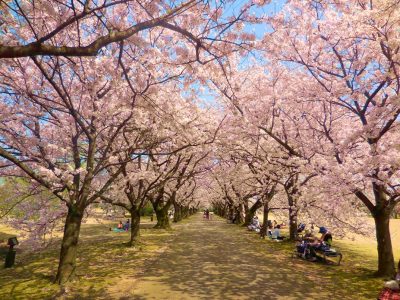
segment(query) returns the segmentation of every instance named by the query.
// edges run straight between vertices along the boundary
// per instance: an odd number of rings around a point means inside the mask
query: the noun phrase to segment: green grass
[[[383,286],[384,281],[390,278],[380,278],[375,276],[377,265],[377,254],[376,243],[367,238],[363,240],[358,238],[354,241],[342,240],[334,240],[333,247],[342,253],[343,257],[340,266],[334,265],[338,259],[334,258],[328,264],[321,262],[309,262],[297,257],[291,258],[295,248],[295,243],[287,240],[282,242],[278,242],[268,239],[259,241],[258,235],[248,232],[255,243],[266,243],[271,250],[276,254],[277,258],[286,263],[284,264],[290,264],[295,268],[304,268],[305,279],[318,286],[322,285],[327,290],[331,290],[336,299],[375,299]],[[399,257],[398,241],[395,241],[394,246],[395,259]],[[288,236],[287,230],[283,230],[282,234]]]
[[[373,277],[377,262],[376,245],[368,239],[352,241],[334,240],[334,247],[342,252],[344,257],[341,266],[327,265],[320,263],[314,263],[291,257],[295,245],[290,242],[277,242],[259,239],[258,235],[239,226],[229,225],[217,217],[210,224],[206,221],[193,219],[199,216],[195,216],[182,222],[170,231],[152,229],[153,223],[143,222],[140,241],[135,248],[126,247],[124,243],[128,241],[129,234],[109,232],[109,224],[83,224],[78,255],[76,278],[62,289],[53,283],[57,267],[59,251],[59,244],[34,254],[22,248],[18,249],[16,266],[10,269],[0,269],[0,299],[118,299],[126,295],[131,295],[136,288],[133,283],[142,280],[144,276],[164,274],[165,282],[169,287],[180,288],[188,278],[181,274],[185,269],[193,270],[193,287],[201,290],[203,285],[212,285],[214,274],[223,274],[227,286],[233,279],[240,287],[241,281],[254,275],[253,270],[243,270],[231,275],[230,268],[238,268],[231,260],[251,266],[258,266],[257,280],[267,283],[269,274],[276,280],[273,284],[294,293],[294,297],[299,297],[304,290],[310,299],[319,294],[321,299],[330,294],[334,299],[374,299],[383,285],[383,279]],[[202,266],[202,254],[207,261],[215,258],[215,266],[207,264],[204,272],[199,270],[201,276],[197,277],[197,269]],[[0,231],[6,237],[10,233],[9,229],[2,227]],[[396,258],[399,256],[398,241],[394,241]],[[215,238],[213,243],[203,243],[210,236]],[[155,285],[150,285],[150,289],[157,289],[157,280]],[[193,256],[194,248],[198,256]],[[155,266],[160,266],[160,270],[155,270]],[[221,257],[221,251],[227,251]],[[187,257],[191,260],[180,260]],[[276,296],[282,291],[277,290]],[[166,257],[162,253],[169,253]]]
[[[76,278],[62,289],[57,285],[53,283],[57,268],[59,249],[59,244],[39,252],[33,253],[19,249],[17,253],[17,263],[12,269],[0,269],[0,299],[51,299],[58,297],[65,299],[104,298],[110,292],[109,287],[120,285],[121,281],[137,276],[165,245],[173,233],[162,230],[150,229],[154,224],[146,223],[142,225],[140,241],[136,247],[128,247],[124,244],[129,240],[129,233],[116,233],[108,230],[109,225],[89,224],[83,224],[82,229],[77,264]]]

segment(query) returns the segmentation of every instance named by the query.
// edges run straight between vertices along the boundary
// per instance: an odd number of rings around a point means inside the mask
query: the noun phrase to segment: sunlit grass
[[[109,230],[109,224],[83,224],[82,229],[77,264],[76,277],[73,282],[68,284],[61,290],[58,285],[52,283],[56,273],[59,251],[59,243],[39,253],[28,253],[18,249],[16,265],[10,269],[0,269],[0,299],[47,299],[58,295],[68,299],[103,297],[109,293],[108,288],[119,285],[123,279],[132,278],[142,271],[146,266],[147,261],[151,260],[165,244],[173,232],[151,229],[153,224],[144,223],[140,239],[136,247],[127,247],[126,243],[129,239],[129,233],[116,233]]]
[[[131,294],[132,283],[141,278],[152,262],[158,259],[174,236],[187,226],[193,226],[192,219],[185,219],[180,226],[171,231],[151,229],[155,223],[143,222],[140,239],[136,247],[130,248],[125,245],[129,238],[129,233],[116,233],[109,230],[110,224],[106,222],[102,224],[83,224],[78,256],[76,277],[74,281],[68,284],[61,290],[58,285],[52,284],[56,271],[59,252],[59,243],[41,252],[33,253],[23,249],[18,249],[16,266],[10,269],[0,269],[0,299],[47,299],[59,296],[62,299],[81,299],[88,298],[113,299],[113,295]],[[377,266],[376,244],[367,239],[358,239],[354,241],[334,240],[334,247],[344,253],[341,266],[327,265],[320,263],[314,263],[295,258],[291,255],[294,250],[294,244],[288,241],[276,242],[269,240],[261,240],[258,235],[240,226],[224,226],[224,234],[235,236],[241,235],[244,241],[252,244],[256,250],[254,255],[260,260],[260,264],[270,264],[278,266],[274,272],[290,273],[291,270],[304,273],[304,278],[307,282],[298,282],[299,286],[306,284],[316,285],[316,291],[324,290],[323,295],[330,294],[336,299],[374,299],[383,285],[383,279],[374,277],[373,274]],[[397,260],[400,254],[399,243],[395,240],[394,245]],[[182,253],[183,257],[190,257],[191,251],[183,249]],[[198,247],[196,243],[188,239],[186,244]],[[201,245],[204,249],[216,246],[212,244]],[[287,230],[282,233],[287,235]]]

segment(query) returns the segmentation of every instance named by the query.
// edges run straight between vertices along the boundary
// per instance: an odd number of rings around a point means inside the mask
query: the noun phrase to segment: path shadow
[[[201,217],[196,216],[192,223],[185,225],[179,230],[179,234],[165,253],[161,256],[159,260],[148,268],[143,279],[134,287],[132,299],[288,299],[364,299],[371,298],[371,289],[367,287],[369,278],[345,276],[341,274],[340,281],[334,282],[334,274],[341,271],[335,266],[326,266],[291,258],[285,250],[283,255],[279,248],[293,247],[292,243],[275,245],[271,242],[260,241],[255,234],[233,225],[227,224],[222,220],[216,218],[211,221],[202,220]]]

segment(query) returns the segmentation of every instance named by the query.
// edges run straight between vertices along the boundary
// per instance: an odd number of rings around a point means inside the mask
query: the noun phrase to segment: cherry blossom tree
[[[251,19],[248,13],[250,7],[254,5],[251,1],[242,5],[242,9],[233,18],[230,13],[224,14],[225,10],[230,8],[223,2],[210,3],[206,1],[191,0],[176,3],[165,1],[150,1],[144,2],[133,0],[91,1],[93,0],[62,2],[53,0],[49,1],[2,1],[0,5],[2,11],[1,22],[2,43],[0,47],[0,58],[11,58],[41,55],[62,56],[96,56],[105,48],[112,44],[127,40],[132,43],[140,42],[140,35],[153,34],[162,40],[165,32],[172,32],[181,36],[189,41],[196,55],[192,59],[202,61],[200,51],[210,53],[215,49],[220,48],[214,54],[219,56],[229,50],[233,44],[225,43],[225,37],[235,38],[230,27],[240,21]],[[245,46],[239,39],[231,40],[234,44]],[[187,52],[186,48],[181,48],[181,52]]]
[[[389,225],[390,215],[400,198],[399,187],[398,149],[396,145],[398,140],[398,119],[400,112],[399,104],[398,45],[399,6],[397,1],[381,1],[338,1],[334,3],[326,1],[289,1],[285,9],[270,21],[274,31],[265,38],[265,46],[269,52],[271,60],[280,61],[289,71],[297,69],[299,76],[299,93],[303,101],[318,107],[319,111],[313,110],[303,116],[313,125],[314,136],[324,152],[323,158],[319,158],[319,167],[331,180],[331,184],[339,185],[345,191],[351,191],[367,207],[375,221],[376,235],[378,246],[378,274],[389,276],[394,273],[394,263]],[[329,152],[333,161],[326,157]]]

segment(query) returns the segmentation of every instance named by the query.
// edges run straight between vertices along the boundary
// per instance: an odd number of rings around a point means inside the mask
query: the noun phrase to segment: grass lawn
[[[140,274],[153,259],[158,256],[174,233],[169,231],[152,229],[153,223],[147,222],[142,222],[141,237],[137,247],[131,248],[124,245],[129,239],[129,233],[117,233],[109,231],[109,227],[116,224],[93,224],[87,223],[82,225],[80,244],[77,262],[77,276],[74,282],[67,284],[62,291],[58,285],[52,284],[57,268],[59,249],[58,244],[36,253],[32,253],[21,249],[17,249],[17,259],[15,267],[8,269],[0,268],[0,299],[85,299],[89,298],[104,299],[113,292],[113,288],[118,287],[118,291],[123,286],[122,282],[136,279]],[[1,236],[7,237],[11,231],[3,226]]]
[[[22,248],[18,249],[16,266],[10,269],[0,268],[0,299],[118,299],[136,288],[136,282],[140,282],[144,276],[154,273],[156,279],[158,273],[154,266],[163,263],[164,253],[179,251],[169,256],[172,260],[165,264],[165,272],[171,271],[169,285],[174,287],[175,281],[184,282],[187,278],[183,277],[178,281],[180,267],[185,270],[186,266],[179,266],[179,257],[188,257],[195,268],[202,263],[202,258],[198,256],[199,262],[193,257],[193,249],[205,255],[213,254],[217,258],[216,265],[220,264],[220,270],[214,269],[203,282],[198,278],[194,278],[196,286],[201,290],[201,285],[220,280],[219,276],[214,278],[212,272],[230,275],[229,270],[230,261],[226,260],[226,266],[223,263],[233,252],[227,248],[227,257],[218,258],[224,247],[231,244],[232,249],[239,249],[238,244],[248,245],[231,256],[239,261],[248,261],[250,265],[259,265],[259,278],[271,271],[272,279],[274,274],[282,273],[275,285],[288,289],[307,290],[309,299],[320,293],[322,298],[329,294],[335,299],[374,299],[383,285],[383,279],[373,277],[377,262],[376,253],[376,246],[372,240],[359,238],[354,241],[334,240],[334,247],[340,250],[344,255],[341,266],[326,265],[319,263],[313,263],[290,257],[294,248],[293,243],[260,240],[258,235],[240,226],[230,225],[217,217],[213,224],[195,220],[200,216],[195,216],[174,227],[173,231],[151,229],[154,224],[145,220],[142,225],[140,242],[136,248],[130,248],[123,245],[129,238],[129,233],[117,233],[108,231],[110,224],[91,222],[82,225],[81,237],[77,263],[77,276],[74,282],[67,284],[62,290],[56,285],[52,284],[57,266],[59,251],[59,244],[37,253],[32,253]],[[216,243],[211,248],[203,246],[203,242],[209,233],[214,234]],[[11,232],[7,227],[0,227],[0,237],[7,238]],[[396,259],[400,258],[400,248],[399,239],[395,239],[394,243]],[[400,230],[400,220],[391,223],[395,234]],[[187,230],[194,227],[203,234],[194,239],[195,233]],[[246,278],[254,273],[244,269],[242,278]],[[282,278],[290,277],[291,288]],[[174,264],[177,259],[176,271],[169,267]],[[289,299],[301,299],[297,291],[296,297]],[[181,244],[175,246],[175,240]],[[249,255],[255,255],[250,260]]]

